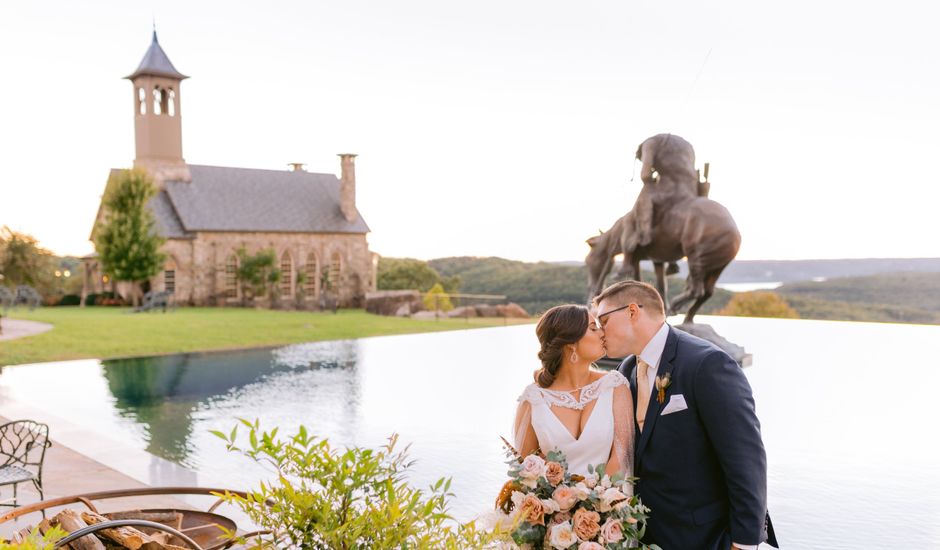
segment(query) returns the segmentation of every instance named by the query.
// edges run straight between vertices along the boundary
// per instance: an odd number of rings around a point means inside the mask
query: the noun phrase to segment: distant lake
[[[723,283],[719,282],[716,286],[723,289],[733,292],[748,292],[760,290],[772,290],[780,287],[784,283],[780,282],[755,282],[733,283]]]
[[[54,417],[66,418],[104,435],[84,441],[90,447],[114,437],[194,470],[193,483],[247,487],[265,473],[226,451],[209,429],[230,430],[237,417],[260,418],[263,425],[288,433],[302,423],[337,444],[379,446],[390,433],[399,432],[418,460],[411,482],[424,487],[440,476],[454,476],[454,514],[466,520],[489,507],[506,476],[498,435],[508,436],[518,395],[537,366],[533,325],[295,345],[275,349],[184,355],[116,361],[79,361],[7,367],[0,373],[0,414],[8,398],[43,406]],[[768,454],[770,511],[780,540],[786,549],[940,548],[940,445],[936,436],[935,388],[940,387],[940,326],[926,326],[698,316],[753,354],[753,365],[745,371],[754,390]]]

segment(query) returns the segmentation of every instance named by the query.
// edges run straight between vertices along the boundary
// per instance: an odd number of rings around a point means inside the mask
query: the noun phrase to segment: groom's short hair
[[[594,298],[593,303],[595,307],[602,301],[607,300],[615,302],[619,305],[624,306],[634,302],[651,312],[665,316],[663,300],[656,288],[644,282],[629,280],[614,283],[606,288]]]

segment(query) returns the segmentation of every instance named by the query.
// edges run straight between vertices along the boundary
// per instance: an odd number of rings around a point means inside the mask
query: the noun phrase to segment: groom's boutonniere
[[[665,400],[665,391],[671,384],[671,373],[666,373],[663,375],[657,376],[655,382],[655,387],[657,391],[657,400],[659,404],[663,404]]]

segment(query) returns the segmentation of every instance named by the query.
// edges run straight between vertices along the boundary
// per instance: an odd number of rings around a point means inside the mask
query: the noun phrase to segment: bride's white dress
[[[533,446],[525,440],[530,424],[537,437],[538,446],[544,454],[558,449],[564,453],[571,473],[588,475],[588,465],[609,464],[607,473],[613,474],[612,468],[630,477],[633,472],[634,411],[628,380],[617,371],[611,371],[577,392],[552,391],[531,383],[520,396],[514,429],[514,443],[518,450]],[[596,400],[596,404],[590,412],[580,435],[576,438],[553,412],[552,407],[563,407],[583,411],[588,404]]]

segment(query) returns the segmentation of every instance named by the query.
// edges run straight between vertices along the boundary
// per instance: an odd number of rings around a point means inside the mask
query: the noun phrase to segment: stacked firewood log
[[[146,528],[139,529],[129,526],[119,527],[102,529],[71,542],[67,547],[77,550],[110,550],[114,549],[147,550],[183,550],[187,548],[170,542],[181,542],[170,534]],[[88,526],[115,519],[139,519],[160,523],[180,531],[183,515],[179,512],[150,512],[134,511],[110,513],[105,516],[92,512],[79,512],[66,508],[50,519],[44,519],[38,526],[40,531],[44,534],[56,525],[68,534]],[[26,528],[13,535],[12,542],[19,542],[31,532],[33,528]]]

